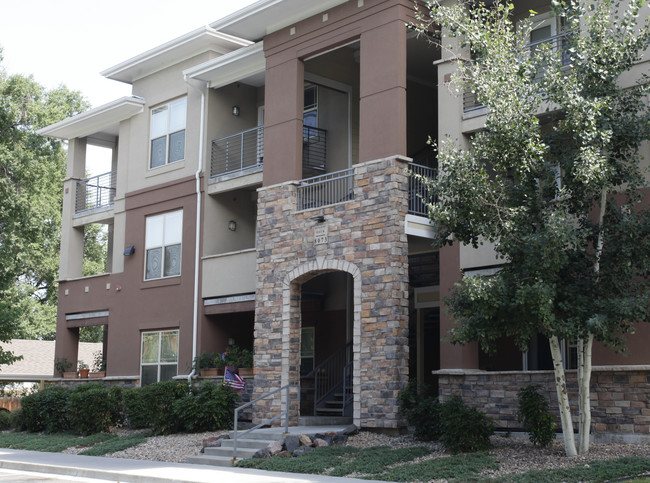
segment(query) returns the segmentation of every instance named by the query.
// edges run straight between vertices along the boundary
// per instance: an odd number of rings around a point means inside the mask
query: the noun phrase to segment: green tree
[[[580,453],[588,453],[591,418],[589,395],[592,344],[595,338],[616,350],[624,350],[626,335],[634,332],[634,323],[649,320],[650,213],[642,201],[647,183],[639,146],[650,137],[647,75],[642,73],[633,86],[621,87],[621,75],[639,75],[633,70],[650,44],[650,26],[644,0],[629,0],[627,7],[614,0],[554,2],[551,15],[560,16],[567,33],[561,45],[550,42],[528,50],[532,21],[514,27],[513,4],[496,1],[491,7],[455,3],[447,6],[432,1],[419,13],[418,30],[440,29],[444,49],[451,49],[459,61],[456,82],[464,92],[472,92],[488,110],[484,128],[473,136],[465,149],[452,139],[441,140],[439,148],[439,178],[429,181],[432,192],[440,200],[428,206],[440,246],[457,242],[478,246],[486,240],[495,244],[496,254],[505,262],[493,277],[464,277],[445,302],[458,324],[450,334],[454,343],[478,341],[483,349],[490,352],[496,339],[512,335],[523,350],[532,336],[540,332],[550,340],[566,453],[577,455],[559,340],[577,340],[578,354]]]
[[[54,331],[57,292],[55,281],[58,269],[62,198],[62,180],[65,174],[66,155],[62,142],[37,135],[36,130],[81,112],[89,106],[80,93],[71,91],[62,86],[48,91],[31,77],[8,75],[1,66],[2,54],[0,49],[0,341],[5,342],[15,336],[30,337],[46,337]],[[14,356],[0,348],[0,363],[10,363]]]

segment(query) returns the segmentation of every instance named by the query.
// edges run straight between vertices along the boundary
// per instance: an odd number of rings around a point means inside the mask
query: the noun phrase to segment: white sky
[[[35,80],[47,88],[54,88],[62,84],[73,90],[78,90],[96,107],[131,93],[130,85],[103,78],[99,72],[195,29],[208,24],[257,1],[255,0],[0,0],[0,43],[4,58],[0,66],[9,74],[33,75]],[[105,167],[105,158],[98,172],[108,171]]]

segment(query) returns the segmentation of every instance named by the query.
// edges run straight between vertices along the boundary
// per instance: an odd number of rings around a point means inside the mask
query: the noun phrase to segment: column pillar
[[[60,269],[59,278],[63,280],[82,276],[83,256],[83,228],[80,229],[73,227],[73,217],[75,213],[77,180],[85,178],[86,144],[86,138],[69,140],[68,153],[67,175],[64,181],[60,261]]]

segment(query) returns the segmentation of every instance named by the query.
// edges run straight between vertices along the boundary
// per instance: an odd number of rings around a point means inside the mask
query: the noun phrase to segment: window
[[[145,264],[145,280],[176,276],[180,275],[181,266],[183,210],[146,217]]]
[[[314,369],[315,343],[315,327],[305,327],[301,329],[301,376],[306,375]]]
[[[167,331],[145,332],[142,335],[141,364],[141,385],[143,386],[157,382],[171,379],[177,375],[178,360],[179,334],[179,330],[171,330]]]
[[[151,149],[150,168],[155,168],[179,161],[184,159],[186,116],[186,110],[187,100],[184,98],[158,107],[152,110],[150,134],[151,142]]]
[[[309,127],[318,128],[318,86],[311,84],[307,84],[304,88],[304,96],[303,119],[303,126]]]

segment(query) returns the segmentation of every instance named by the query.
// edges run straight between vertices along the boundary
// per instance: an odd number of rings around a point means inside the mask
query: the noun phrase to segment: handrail
[[[288,433],[289,409],[290,400],[289,393],[289,387],[297,387],[294,385],[288,384],[272,391],[266,394],[236,408],[234,414],[234,432],[233,455],[232,463],[234,463],[237,457],[238,423],[239,411],[255,403],[279,392],[286,389],[286,405],[285,410],[273,417],[258,424],[242,433],[242,437],[259,428],[272,422],[284,415],[285,417],[285,433]]]
[[[345,381],[345,370],[351,361],[351,355],[352,343],[350,342],[340,348],[317,366],[310,372],[300,379],[308,378],[313,376],[315,381],[314,396],[314,414],[315,416],[319,404],[323,401],[335,390],[340,386],[342,380]]]

